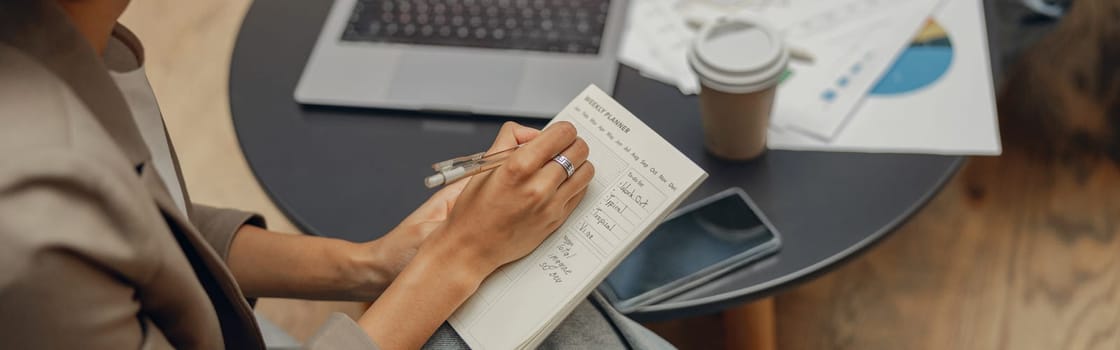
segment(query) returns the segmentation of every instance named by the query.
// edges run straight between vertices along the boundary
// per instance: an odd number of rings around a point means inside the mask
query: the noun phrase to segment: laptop
[[[383,108],[540,118],[550,118],[590,83],[607,91],[613,90],[618,65],[616,58],[625,16],[625,0],[336,0],[330,12],[294,93],[297,102],[309,104]]]

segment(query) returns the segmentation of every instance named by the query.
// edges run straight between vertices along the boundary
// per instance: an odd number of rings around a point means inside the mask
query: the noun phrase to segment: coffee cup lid
[[[741,14],[718,19],[702,28],[692,44],[688,58],[690,65],[696,72],[704,85],[729,93],[746,93],[764,89],[775,84],[788,64],[789,52],[779,33],[763,19],[749,14]]]

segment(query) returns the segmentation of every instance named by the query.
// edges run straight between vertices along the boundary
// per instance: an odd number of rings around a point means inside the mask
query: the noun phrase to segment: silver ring
[[[568,177],[572,176],[575,172],[575,168],[568,158],[563,155],[558,155],[552,159],[554,161],[563,167],[566,172]]]

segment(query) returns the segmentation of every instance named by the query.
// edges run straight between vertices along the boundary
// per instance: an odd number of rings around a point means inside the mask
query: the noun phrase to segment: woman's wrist
[[[378,344],[387,349],[406,348],[417,348],[466,300],[477,291],[482,281],[494,270],[478,263],[476,256],[464,249],[456,249],[456,245],[446,240],[439,240],[440,235],[434,235],[419,250],[416,255],[380,298],[359,318],[358,323]]]
[[[403,267],[398,267],[386,258],[386,254],[392,254],[379,239],[371,242],[360,243],[346,242],[340,250],[341,254],[336,255],[338,269],[339,285],[346,295],[342,299],[361,301],[369,301],[377,298],[392,282]]]
[[[415,276],[423,278],[428,282],[433,281],[451,290],[453,295],[471,295],[493,270],[479,265],[471,260],[467,260],[463,250],[447,249],[446,251],[442,245],[424,246],[414,259],[415,269],[411,269]],[[432,276],[439,276],[438,279],[427,279]]]
[[[380,238],[369,242],[361,243],[350,243],[351,247],[346,250],[348,276],[352,278],[350,282],[356,292],[360,296],[360,300],[370,300],[380,296],[414,258],[428,233],[438,225],[433,222],[399,226]]]
[[[418,255],[432,256],[438,261],[454,265],[457,273],[471,278],[484,279],[501,265],[495,262],[492,255],[483,250],[479,249],[480,244],[456,241],[465,237],[473,238],[477,235],[451,234],[447,231],[455,229],[444,226],[437,229],[420,248]]]

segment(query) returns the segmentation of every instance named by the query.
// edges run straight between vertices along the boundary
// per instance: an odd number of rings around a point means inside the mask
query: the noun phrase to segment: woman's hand
[[[445,244],[449,244],[466,253],[470,261],[464,262],[478,267],[488,274],[502,265],[527,255],[564,222],[581,200],[594,174],[594,167],[586,161],[589,151],[586,143],[576,135],[576,129],[570,123],[562,122],[549,127],[533,140],[514,152],[503,165],[488,173],[476,175],[463,190],[447,218],[437,230],[433,239]],[[569,178],[563,166],[552,159],[560,154],[568,158],[576,170]]]
[[[384,349],[418,348],[478,287],[482,280],[502,265],[526,256],[563,223],[582,199],[594,174],[593,166],[586,162],[588,151],[587,144],[577,137],[575,128],[570,123],[562,122],[551,126],[513,153],[503,165],[489,172],[474,176],[449,206],[445,221],[437,225],[414,258],[395,281],[359,320],[359,325]],[[552,159],[559,154],[565,155],[577,170],[569,177],[562,166]],[[496,141],[496,150],[512,147],[513,143],[499,146]],[[508,123],[503,129],[503,134],[516,125]]]
[[[377,275],[390,282],[396,277],[413,258],[421,245],[435,229],[441,226],[456,205],[457,200],[470,181],[470,177],[443,187],[422,204],[391,231],[381,238],[360,245],[359,254],[367,261],[370,268],[377,271]],[[508,149],[531,141],[540,134],[539,130],[512,122],[507,122],[502,127],[488,151],[492,153]],[[364,288],[362,294],[371,299],[377,297],[387,286],[387,282]]]
[[[455,205],[456,201],[463,190],[470,181],[469,177],[446,186],[437,192],[411,214],[402,221],[400,226],[405,226],[428,223],[437,224],[445,220]],[[533,140],[540,134],[539,130],[512,122],[508,122],[503,125],[491,146],[486,152],[491,153],[499,152]]]

